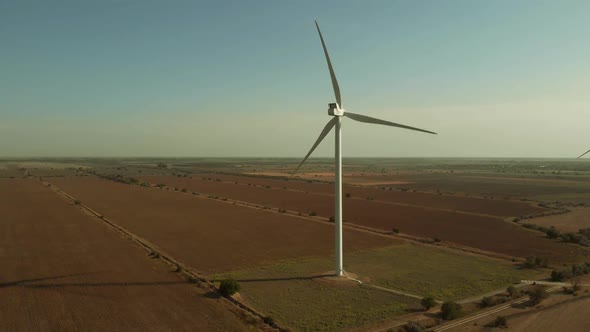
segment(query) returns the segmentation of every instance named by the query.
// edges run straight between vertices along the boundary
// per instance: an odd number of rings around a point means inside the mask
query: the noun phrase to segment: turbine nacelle
[[[344,109],[339,107],[338,103],[330,103],[329,105],[328,114],[331,116],[340,116],[340,117],[344,116]]]

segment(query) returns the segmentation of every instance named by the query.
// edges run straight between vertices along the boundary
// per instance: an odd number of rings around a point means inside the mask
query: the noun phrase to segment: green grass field
[[[418,308],[418,301],[411,298],[388,293],[357,284],[351,281],[336,281],[323,279],[299,280],[288,280],[253,282],[241,282],[242,289],[240,293],[246,301],[283,325],[301,331],[337,331],[377,323],[406,313],[406,308]]]
[[[457,300],[485,293],[506,287],[523,279],[531,278],[540,273],[536,271],[519,269],[513,265],[502,261],[440,249],[407,244],[406,245],[359,252],[346,256],[346,270],[358,274],[359,278],[367,278],[370,283],[385,287],[403,291],[421,296],[431,295],[440,300]]]
[[[508,263],[442,249],[407,244],[352,253],[345,256],[345,270],[355,274],[364,282],[363,287],[351,281],[339,282],[320,277],[332,268],[333,262],[330,257],[290,261],[213,276],[214,280],[230,276],[238,280],[242,287],[241,296],[259,310],[274,318],[284,325],[300,330],[340,330],[388,320],[405,313],[407,309],[420,307],[417,299],[370,288],[367,283],[422,296],[431,295],[440,300],[457,300],[504,288],[515,282],[533,277],[539,271],[521,270]]]

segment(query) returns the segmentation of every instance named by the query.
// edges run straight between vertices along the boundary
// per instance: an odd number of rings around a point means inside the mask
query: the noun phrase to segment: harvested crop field
[[[52,183],[119,225],[155,244],[179,260],[204,273],[222,272],[232,269],[250,267],[279,260],[315,256],[329,255],[333,254],[334,232],[333,225],[309,221],[293,216],[235,205],[228,202],[153,188],[128,185],[92,177],[52,178]],[[361,249],[386,246],[399,243],[395,240],[355,230],[345,230],[345,251],[349,252]],[[331,264],[326,270],[332,269]]]
[[[0,179],[0,211],[4,217],[0,223],[2,273],[0,277],[0,331],[99,331],[132,330],[152,331],[173,330],[177,331],[210,330],[248,330],[238,317],[236,309],[223,301],[207,297],[205,290],[188,283],[159,261],[150,259],[145,251],[108,227],[99,219],[88,215],[41,183],[31,179]]]
[[[370,187],[344,185],[343,192],[348,193],[353,197],[362,198],[371,198],[388,202],[406,204],[441,209],[462,211],[504,217],[527,215],[546,211],[543,208],[519,201],[498,199],[487,199],[454,195],[440,195],[432,193],[392,190],[388,190],[390,186]],[[245,176],[206,173],[193,175],[193,179],[208,179],[241,184],[253,184],[265,187],[268,186],[278,189],[284,188],[333,195],[334,188],[333,184],[318,182],[311,182],[299,180],[292,180],[250,177]],[[145,177],[153,182],[164,181],[170,181],[169,177]],[[184,178],[177,178],[180,186]]]
[[[551,262],[575,261],[588,256],[588,251],[578,247],[566,245],[545,239],[542,234],[527,230],[515,224],[509,223],[497,218],[409,206],[397,205],[363,199],[352,199],[344,199],[344,221],[387,231],[397,228],[400,232],[422,237],[434,238],[487,251],[500,253],[506,255],[520,257],[535,255],[549,258]],[[333,197],[327,195],[251,186],[207,180],[175,177],[146,177],[142,180],[154,183],[163,183],[173,187],[244,201],[260,205],[308,213],[314,212],[323,217],[333,216]]]
[[[578,230],[585,228],[590,228],[590,208],[570,208],[571,212],[563,214],[529,219],[525,222],[547,227],[555,226],[560,232],[578,232]]]
[[[401,179],[413,183],[401,186],[413,189],[434,191],[439,190],[443,192],[470,193],[478,195],[501,197],[523,198],[524,197],[531,198],[544,197],[549,200],[553,200],[560,195],[573,193],[584,194],[586,198],[590,197],[590,184],[584,177],[578,180],[572,179],[565,180],[561,179],[544,179],[491,176],[474,176],[458,175],[450,176],[447,174],[422,174],[405,175]]]
[[[515,307],[502,311],[501,315],[507,319],[508,327],[508,331],[536,332],[540,331],[545,332],[559,332],[590,331],[590,323],[587,318],[590,316],[590,296],[585,292],[575,297],[571,295],[561,294],[553,294],[539,306],[533,307]],[[470,323],[448,330],[450,331],[473,332],[489,332],[497,329],[485,326],[494,321],[497,315],[489,315]]]
[[[510,328],[519,331],[526,331],[533,332],[538,331],[551,332],[574,331],[590,331],[590,323],[587,318],[590,317],[590,296],[585,296],[567,302],[556,304],[543,309],[526,314],[521,316],[509,317]]]

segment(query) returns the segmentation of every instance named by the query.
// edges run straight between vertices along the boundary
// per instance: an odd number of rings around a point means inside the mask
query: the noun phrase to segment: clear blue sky
[[[352,111],[437,131],[437,137],[347,121],[344,126],[344,156],[407,156],[572,157],[590,148],[590,1],[158,1],[140,0],[62,1],[0,0],[0,156],[303,156],[328,120],[326,108],[334,99],[322,50],[313,22],[318,18],[342,89],[344,107]],[[328,138],[315,156],[332,156],[333,139]]]

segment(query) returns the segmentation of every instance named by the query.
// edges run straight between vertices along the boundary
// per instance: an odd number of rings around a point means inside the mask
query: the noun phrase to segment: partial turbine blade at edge
[[[590,150],[587,151],[578,157],[577,159],[579,159],[590,152]]]
[[[310,150],[304,158],[300,163],[292,174],[289,179],[293,177],[308,158],[321,142],[327,135],[335,125],[339,118],[335,117],[333,119],[328,122],[320,134],[318,138]]]
[[[318,31],[321,41],[326,59],[328,65],[332,83],[337,103],[338,103],[340,107],[342,107],[341,96],[339,87],[335,74],[334,70],[332,66],[328,51],[318,24],[315,20],[316,27]]]
[[[348,112],[344,112],[344,116],[348,117],[353,120],[366,123],[377,124],[395,127],[407,129],[436,135],[437,133],[430,131],[413,127],[395,123],[359,114]]]

